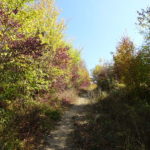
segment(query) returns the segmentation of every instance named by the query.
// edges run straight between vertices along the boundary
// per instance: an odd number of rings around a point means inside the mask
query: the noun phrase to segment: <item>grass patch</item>
[[[97,103],[92,105],[91,110],[88,114],[87,118],[89,118],[88,123],[83,125],[78,124],[75,131],[76,139],[76,143],[79,148],[86,150],[101,150],[99,149],[106,150],[150,150],[150,137],[149,139],[150,131],[150,103],[149,101],[150,91],[146,89],[137,89],[131,90],[121,89],[111,92],[107,97],[103,99],[99,99]]]
[[[1,150],[30,150],[37,149],[40,147],[44,146],[44,140],[47,134],[54,128],[55,124],[60,118],[61,114],[61,110],[59,105],[51,107],[48,103],[42,103],[37,101],[31,100],[23,102],[19,101],[10,102],[8,105],[8,102],[5,102],[5,108],[0,108],[0,117],[1,115],[0,122],[0,144]]]

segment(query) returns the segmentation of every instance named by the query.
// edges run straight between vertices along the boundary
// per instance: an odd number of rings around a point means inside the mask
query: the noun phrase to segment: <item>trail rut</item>
[[[80,118],[85,115],[85,107],[89,102],[89,100],[85,98],[78,98],[71,108],[67,111],[64,114],[61,120],[56,127],[54,131],[53,130],[47,140],[48,143],[46,149],[44,150],[78,150],[75,147],[74,142],[73,144],[72,134],[74,130],[75,119],[76,120]]]

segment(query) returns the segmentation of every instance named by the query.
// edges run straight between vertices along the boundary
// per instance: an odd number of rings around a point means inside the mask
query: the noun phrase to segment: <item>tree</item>
[[[115,79],[114,77],[114,73],[113,66],[109,64],[106,64],[102,66],[101,65],[97,65],[94,69],[92,73],[94,83],[96,83],[98,88],[102,88],[100,89],[108,91],[112,88],[113,88],[113,84]]]
[[[150,7],[147,7],[147,9],[143,9],[140,11],[138,11],[138,24],[140,28],[141,33],[144,35],[146,44],[149,46],[150,46]]]
[[[144,42],[144,43],[141,48],[139,52],[137,57],[139,64],[139,74],[140,74],[142,75],[138,78],[140,78],[141,84],[147,85],[149,88],[150,84],[150,7],[147,7],[147,9],[142,9],[142,12],[138,11],[138,24],[140,28],[141,32],[144,36],[145,37]]]
[[[115,53],[113,57],[114,61],[114,68],[117,79],[121,82],[127,83],[128,85],[128,81],[130,77],[130,71],[129,73],[131,63],[133,58],[134,58],[135,48],[135,47],[132,41],[127,37],[123,37],[121,40],[121,41],[118,45],[116,49],[117,49],[116,55]]]

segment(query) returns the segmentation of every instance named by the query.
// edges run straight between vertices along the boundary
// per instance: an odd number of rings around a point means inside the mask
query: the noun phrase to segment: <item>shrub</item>
[[[149,128],[150,122],[150,108],[149,97],[143,97],[145,92],[148,96],[149,92],[145,89],[138,89],[138,92],[135,93],[135,89],[130,91],[126,89],[122,89],[113,92],[109,95],[103,99],[99,100],[97,103],[92,106],[92,111],[87,118],[91,118],[85,126],[79,126],[78,137],[82,137],[80,134],[84,135],[86,137],[77,139],[77,145],[80,143],[79,147],[86,150],[96,150],[101,149],[106,150],[110,149],[117,150],[150,150],[150,141],[149,136],[150,132]],[[82,140],[82,142],[78,141]]]
[[[0,121],[0,146],[2,150],[6,150],[19,149],[17,150],[28,149],[26,150],[34,149],[38,146],[44,142],[44,136],[46,136],[53,127],[54,129],[55,121],[56,121],[60,119],[60,115],[61,113],[60,109],[56,108],[52,108],[48,103],[43,103],[31,100],[28,100],[23,103],[19,101],[15,101],[11,103],[7,109],[2,109],[0,110],[0,114],[2,117]]]

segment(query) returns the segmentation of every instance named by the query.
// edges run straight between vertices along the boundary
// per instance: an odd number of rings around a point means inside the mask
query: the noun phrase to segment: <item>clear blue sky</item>
[[[133,41],[134,41],[136,45],[140,45],[142,41],[142,37],[139,33],[137,26],[135,24],[137,21],[137,11],[150,5],[150,0],[56,0],[57,5],[61,10],[61,15],[60,17],[65,19],[67,24],[67,31],[66,29],[67,38],[72,40],[75,47],[78,48],[83,48],[82,53],[82,57],[85,61],[88,69],[91,70],[95,65],[99,63],[100,58],[109,61],[112,59],[112,55],[109,53],[114,51],[117,44],[121,37],[121,36],[126,35],[130,36]]]

